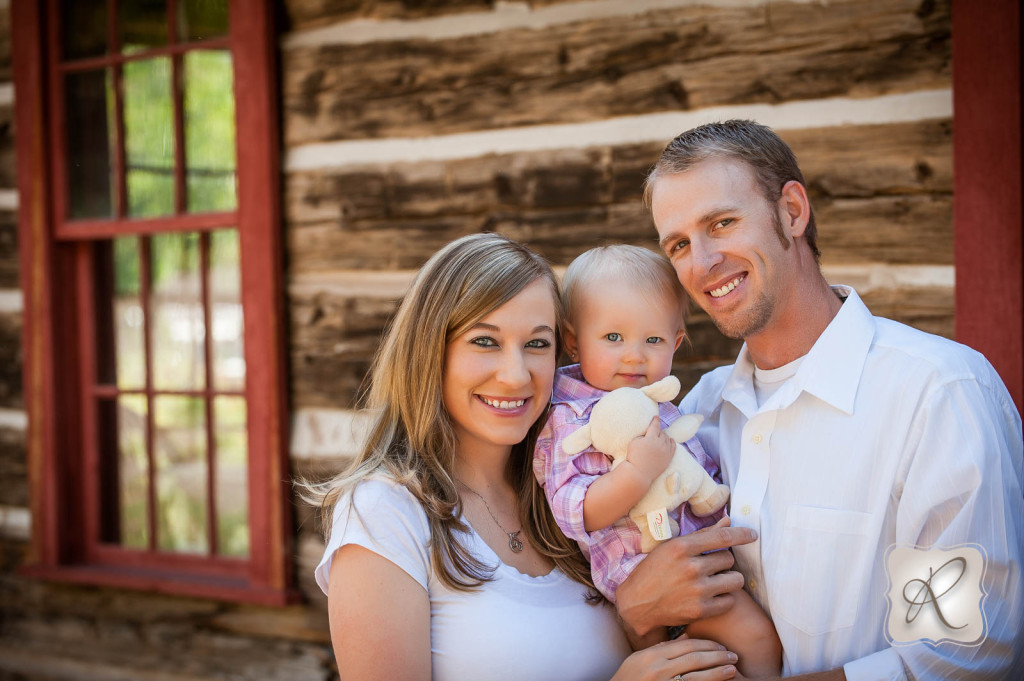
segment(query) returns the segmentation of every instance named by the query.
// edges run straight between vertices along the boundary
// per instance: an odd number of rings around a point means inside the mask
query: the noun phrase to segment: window
[[[287,502],[279,191],[271,10],[268,0],[50,0],[44,3],[16,3],[12,8],[13,26],[39,26],[39,37],[14,35],[17,129],[39,131],[37,135],[18,134],[20,223],[25,311],[25,377],[34,553],[27,571],[44,577],[265,603],[284,603],[290,596],[291,528]]]

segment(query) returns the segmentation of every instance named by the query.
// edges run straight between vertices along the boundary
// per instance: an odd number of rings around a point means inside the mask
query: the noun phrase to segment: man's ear
[[[782,187],[779,205],[783,212],[783,230],[793,238],[797,238],[803,235],[811,216],[810,202],[803,184],[795,180],[791,180]]]
[[[578,339],[574,328],[569,322],[564,322],[563,326],[564,334],[563,333],[564,339],[565,350],[575,362],[578,357]]]

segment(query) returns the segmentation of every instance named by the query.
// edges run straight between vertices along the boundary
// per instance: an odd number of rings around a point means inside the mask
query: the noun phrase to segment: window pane
[[[94,247],[96,306],[97,379],[100,384],[118,387],[123,390],[139,390],[145,387],[144,323],[144,308],[141,297],[139,269],[139,238],[132,236],[97,242]]]
[[[197,397],[155,396],[154,401],[154,442],[157,490],[157,545],[160,550],[189,553],[208,553],[207,518],[207,497],[208,475],[205,400]]]
[[[150,331],[151,363],[154,388],[158,390],[202,390],[206,388],[204,343],[205,337],[205,325],[202,298],[199,247],[199,236],[195,233],[158,234],[150,239],[151,288],[150,299],[151,326]]]
[[[108,24],[107,17],[107,0],[61,0],[62,36],[62,53],[65,59],[73,59],[103,55],[107,50]]]
[[[237,557],[247,557],[249,549],[248,510],[248,457],[247,434],[247,407],[244,397],[216,397],[213,404],[214,413],[216,452],[216,491],[218,546],[218,554]]]
[[[179,41],[191,41],[228,35],[228,15],[227,0],[179,0],[179,15],[178,19],[179,31]]]
[[[146,453],[146,423],[147,405],[145,395],[126,395],[114,400],[101,400],[98,405],[100,425],[101,491],[100,500],[104,506],[100,514],[102,540],[131,548],[144,549],[148,547],[149,529],[147,508],[149,483],[148,459]]]
[[[166,0],[122,0],[118,5],[118,19],[119,39],[123,53],[132,53],[155,47],[167,45],[168,41]]]
[[[238,232],[233,230],[217,230],[210,234],[210,263],[209,282],[213,346],[212,350],[213,364],[213,388],[219,391],[243,391],[245,387],[244,330],[242,304],[240,294],[240,260]]]
[[[68,74],[65,78],[65,107],[67,151],[67,182],[70,218],[110,218],[114,202],[111,151],[115,137],[112,112],[113,94],[109,70],[98,70]]]
[[[184,102],[188,212],[230,211],[236,208],[235,172],[236,162],[235,109],[234,105],[232,61],[228,50],[195,50],[187,53],[184,58]]]
[[[174,214],[174,149],[173,114],[171,95],[171,63],[168,57],[129,62],[124,65],[124,119],[127,163],[126,176],[128,196],[128,214],[133,217],[150,217]]]

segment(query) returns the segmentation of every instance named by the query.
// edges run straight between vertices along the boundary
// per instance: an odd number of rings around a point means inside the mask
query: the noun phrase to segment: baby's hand
[[[651,482],[667,468],[675,453],[676,443],[661,430],[659,418],[654,417],[644,435],[636,437],[630,442],[627,452],[627,460],[639,470]]]

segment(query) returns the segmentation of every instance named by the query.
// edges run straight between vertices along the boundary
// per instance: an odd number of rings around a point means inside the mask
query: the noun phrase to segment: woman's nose
[[[497,373],[497,379],[503,384],[516,387],[524,385],[528,383],[530,379],[530,373],[522,353],[516,350],[512,350],[503,354]]]

